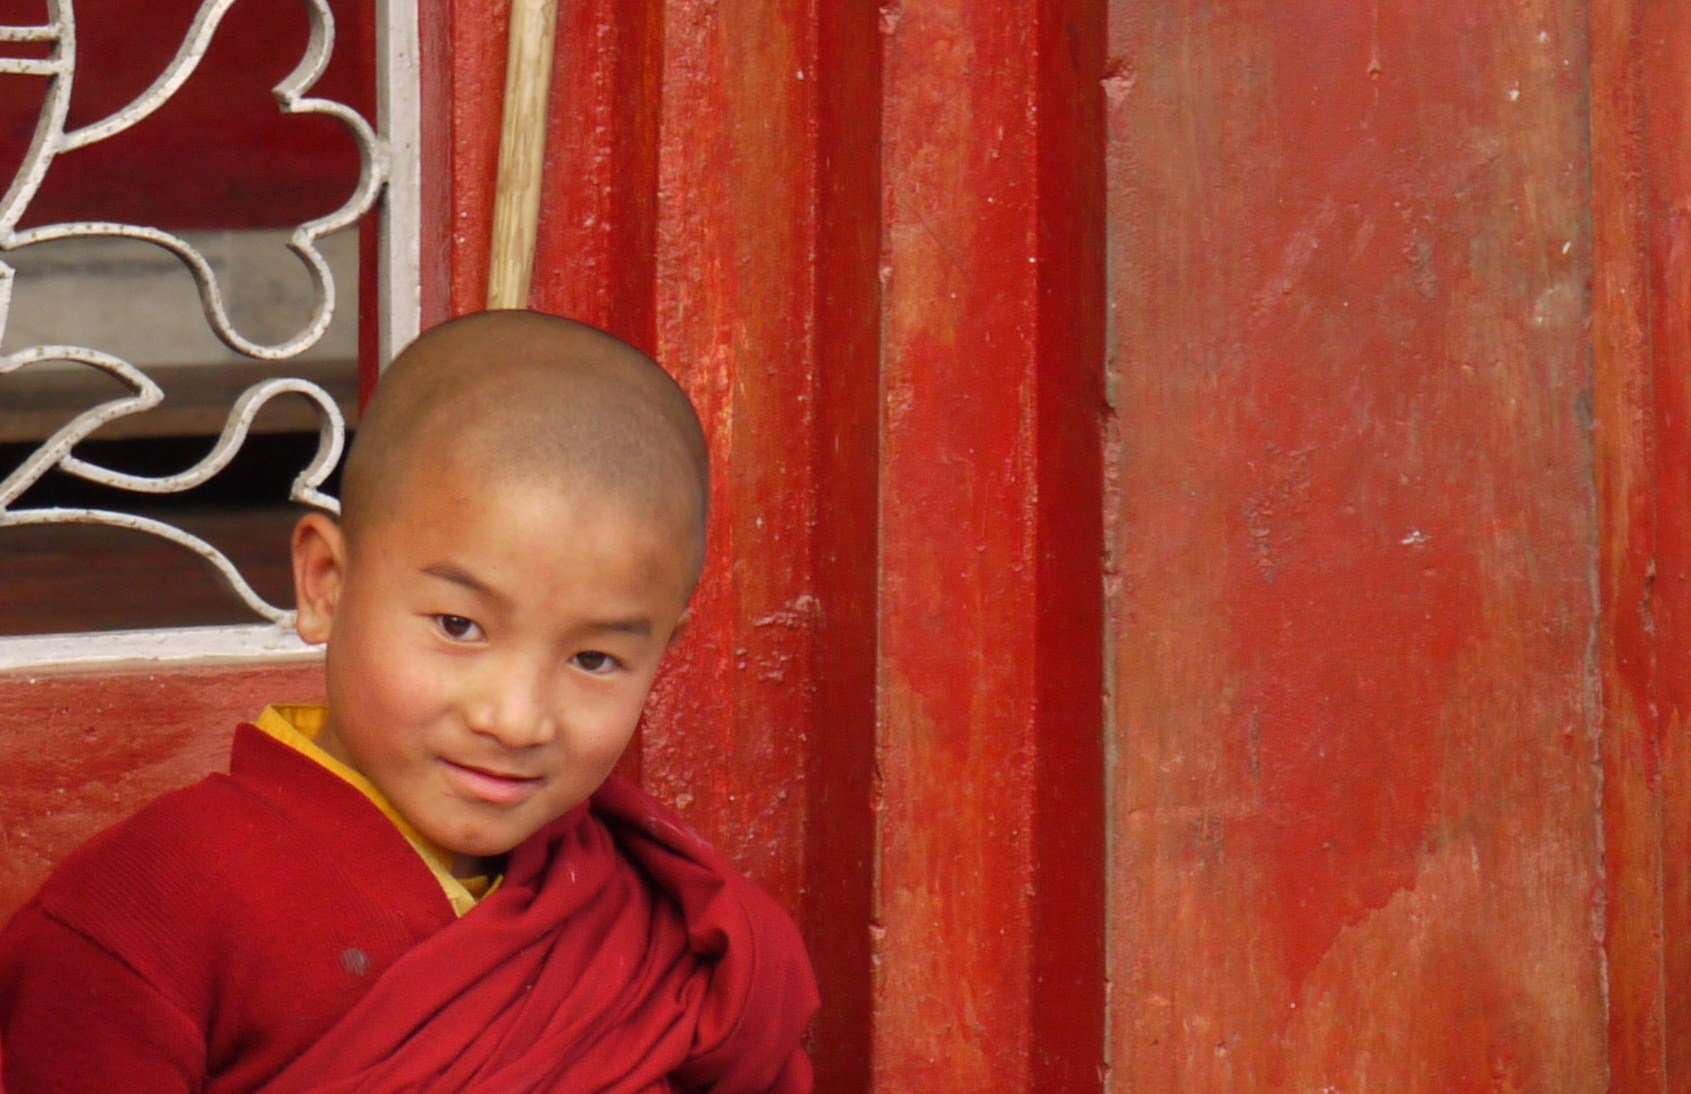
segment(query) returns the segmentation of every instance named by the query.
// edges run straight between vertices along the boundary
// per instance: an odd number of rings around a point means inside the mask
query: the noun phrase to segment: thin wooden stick
[[[556,0],[512,0],[501,144],[495,201],[487,307],[491,308],[518,308],[527,307],[536,243],[556,21]]]

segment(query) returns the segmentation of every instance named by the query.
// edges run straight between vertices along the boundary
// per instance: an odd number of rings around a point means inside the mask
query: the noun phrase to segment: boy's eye
[[[571,659],[575,664],[586,672],[597,674],[605,674],[615,670],[620,664],[615,657],[600,651],[593,651],[589,650],[577,654]]]
[[[473,641],[481,638],[481,628],[473,621],[464,617],[447,614],[434,616],[436,627],[446,636],[455,641]]]

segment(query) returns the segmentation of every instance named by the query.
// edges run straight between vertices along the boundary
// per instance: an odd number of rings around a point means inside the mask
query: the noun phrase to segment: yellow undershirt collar
[[[451,874],[451,855],[428,840],[403,818],[379,790],[362,774],[323,750],[316,742],[327,721],[327,707],[316,705],[275,704],[265,708],[255,723],[261,731],[319,764],[358,790],[386,817],[415,849],[430,869],[457,915],[461,917],[497,887],[501,878],[475,877],[460,879]]]

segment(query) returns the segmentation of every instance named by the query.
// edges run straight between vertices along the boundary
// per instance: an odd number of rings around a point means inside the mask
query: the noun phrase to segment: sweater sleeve
[[[0,936],[0,1042],[5,1044],[3,1087],[7,1094],[32,1094],[37,1091],[144,1090],[164,1092],[198,1090],[204,1085],[205,1039],[193,1021],[113,953],[32,903],[20,911]]]

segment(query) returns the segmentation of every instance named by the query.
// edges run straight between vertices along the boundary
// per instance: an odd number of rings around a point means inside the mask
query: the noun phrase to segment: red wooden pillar
[[[424,73],[424,98],[436,108],[424,120],[424,149],[426,186],[431,176],[450,179],[445,232],[449,254],[443,268],[449,279],[447,297],[448,313],[454,316],[484,309],[487,293],[493,208],[510,6],[476,0],[435,0],[440,21],[422,26],[424,55],[437,66]],[[446,151],[446,163],[430,160]],[[432,44],[444,35],[444,48]],[[445,99],[435,89],[444,85]]]
[[[1098,519],[1102,336],[1101,175],[1097,134],[1102,6],[1090,3],[974,4],[909,0],[884,11],[884,295],[876,933],[875,1083],[884,1090],[1078,1090],[1100,1083],[1102,992],[1101,542]]]
[[[780,0],[732,5],[673,0],[663,6],[660,125],[656,159],[654,350],[687,386],[706,423],[713,450],[712,559],[695,603],[696,620],[655,697],[642,747],[647,784],[684,806],[728,852],[799,913],[827,1001],[815,1031],[814,1054],[824,1090],[860,1090],[868,1059],[869,760],[871,754],[875,447],[871,423],[878,382],[874,356],[873,229],[855,218],[873,190],[874,162],[840,120],[872,106],[873,66],[860,78],[843,78],[845,50],[872,40],[868,12],[822,14],[818,5]]]
[[[669,0],[664,17],[663,125],[659,134],[656,306],[658,355],[687,388],[705,423],[713,454],[711,562],[695,600],[694,631],[678,646],[647,723],[642,760],[648,784],[698,817],[736,859],[796,908],[803,881],[804,767],[811,702],[812,642],[821,606],[813,593],[810,521],[816,500],[812,457],[815,375],[812,309],[814,285],[814,149],[805,136],[814,98],[804,70],[813,69],[810,18],[797,4],[770,2],[718,5],[707,0]]]
[[[663,37],[662,5],[652,0],[593,0],[560,5],[545,171],[547,185],[536,257],[532,306],[595,324],[650,352],[654,349],[658,128]]]
[[[872,119],[877,108],[875,13],[786,0],[730,5],[681,0],[629,3],[603,1],[561,6],[533,307],[594,322],[654,353],[689,389],[711,440],[714,476],[710,554],[689,630],[674,649],[627,767],[684,811],[736,861],[800,915],[827,1001],[814,1033],[814,1054],[823,1090],[861,1090],[867,1081],[875,552],[878,142]],[[505,29],[486,5],[458,1],[453,7],[453,310],[479,308],[486,281],[486,225],[490,216]]]

